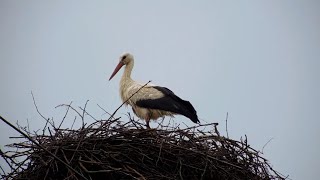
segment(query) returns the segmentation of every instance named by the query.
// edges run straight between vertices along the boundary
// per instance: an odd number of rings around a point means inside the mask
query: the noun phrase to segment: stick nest
[[[12,172],[0,175],[7,179],[84,179],[84,177],[88,179],[151,179],[246,179],[286,179],[281,175],[273,170],[267,160],[260,156],[260,152],[255,150],[248,145],[246,139],[237,141],[219,135],[215,124],[199,125],[182,129],[178,127],[161,126],[155,129],[145,129],[144,125],[128,116],[129,122],[123,122],[118,119],[100,120],[76,130],[72,129],[53,128],[46,134],[29,133],[30,137],[38,142],[42,148],[30,141],[11,144],[10,147],[16,148],[16,151],[1,152],[2,156],[10,166]],[[75,169],[80,174],[76,173],[47,152],[43,148],[51,152]]]

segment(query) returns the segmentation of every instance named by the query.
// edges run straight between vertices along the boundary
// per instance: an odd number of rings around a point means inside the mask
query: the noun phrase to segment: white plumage
[[[112,74],[109,80],[111,80],[118,71],[125,65],[125,69],[120,81],[120,95],[123,102],[127,101],[126,103],[133,107],[132,108],[135,114],[140,118],[146,120],[147,126],[149,129],[149,122],[151,119],[155,120],[160,117],[167,116],[172,116],[175,114],[180,114],[185,116],[189,118],[194,122],[199,122],[196,112],[190,102],[182,100],[178,97],[170,90],[164,87],[149,85],[149,84],[142,88],[140,88],[144,85],[139,83],[131,79],[131,74],[134,64],[134,59],[132,55],[127,53],[120,57],[119,63]]]

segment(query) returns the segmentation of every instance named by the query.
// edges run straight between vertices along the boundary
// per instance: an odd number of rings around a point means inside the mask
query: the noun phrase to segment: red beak
[[[121,68],[124,64],[121,62],[120,61],[118,65],[117,65],[109,79],[109,82]]]

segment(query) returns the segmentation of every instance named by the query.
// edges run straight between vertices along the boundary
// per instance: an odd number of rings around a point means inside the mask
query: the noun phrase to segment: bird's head
[[[133,55],[129,53],[127,53],[123,54],[120,58],[119,63],[123,63],[121,64],[126,65],[129,63],[133,60]]]
[[[119,61],[118,65],[117,65],[109,79],[110,80],[114,77],[116,73],[120,70],[122,66],[127,65],[133,61],[133,55],[129,53],[125,53],[120,57]]]

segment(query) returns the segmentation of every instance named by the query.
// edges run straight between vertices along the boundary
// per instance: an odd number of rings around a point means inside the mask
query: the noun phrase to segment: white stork
[[[131,105],[134,113],[140,118],[145,120],[147,128],[150,128],[149,123],[150,119],[155,120],[160,117],[169,116],[173,117],[173,115],[178,114],[183,115],[191,120],[195,123],[199,123],[196,111],[190,102],[183,100],[177,96],[170,90],[164,87],[149,85],[147,85],[142,88],[143,84],[138,83],[131,79],[131,74],[134,64],[134,56],[128,53],[126,53],[120,57],[119,65],[117,65],[109,79],[109,82],[121,68],[122,66],[126,66],[124,72],[120,81],[120,95],[123,102],[127,105]]]

